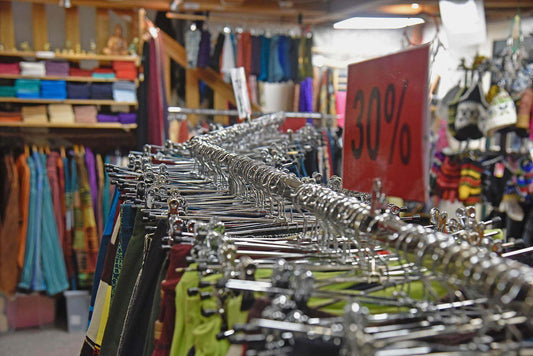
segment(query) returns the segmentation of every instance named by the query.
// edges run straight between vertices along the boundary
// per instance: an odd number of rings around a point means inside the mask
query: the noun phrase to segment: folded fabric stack
[[[17,79],[15,82],[16,97],[21,98],[40,98],[40,79]]]
[[[46,75],[51,76],[68,76],[69,74],[69,63],[65,61],[46,61],[45,63]]]
[[[98,114],[97,116],[97,120],[98,122],[107,123],[114,123],[119,121],[118,117],[117,115],[105,114]]]
[[[67,98],[66,81],[62,80],[41,80],[41,97],[48,99],[56,99],[63,100]]]
[[[113,100],[120,102],[137,102],[136,93],[136,87],[134,83],[125,81],[121,81],[113,83]]]
[[[22,119],[21,112],[10,112],[0,111],[0,122],[18,122],[22,121]]]
[[[74,123],[74,113],[71,105],[67,104],[48,104],[48,109],[50,120],[50,122],[61,123]]]
[[[118,120],[123,124],[132,124],[136,123],[137,115],[136,113],[126,113],[122,112],[118,114]]]
[[[45,63],[43,62],[26,62],[22,61],[24,62],[20,62],[21,75],[26,76],[44,77],[46,74]]]
[[[4,74],[19,75],[20,73],[20,67],[18,62],[14,63],[0,63],[0,74]]]
[[[90,105],[88,106],[75,106],[74,109],[74,119],[76,123],[96,123],[97,121],[97,110],[96,106]]]
[[[13,86],[0,86],[0,97],[15,97],[16,93],[15,87]]]
[[[109,100],[113,99],[113,87],[111,83],[92,83],[90,89],[90,98],[93,99],[109,99]]]
[[[110,68],[96,68],[94,69],[93,70],[92,77],[94,78],[107,79],[113,79],[116,77],[114,71]]]
[[[87,83],[78,83],[70,82],[68,83],[67,84],[67,94],[69,99],[89,99],[90,95],[90,85]]]
[[[48,122],[47,112],[47,108],[43,104],[38,106],[26,106],[22,107],[22,119],[24,122],[43,123]]]
[[[90,77],[92,76],[92,72],[89,70],[82,69],[78,68],[73,68],[71,67],[69,71],[70,76],[83,77]]]
[[[137,69],[135,66],[134,62],[128,61],[114,61],[113,64],[113,68],[115,72],[118,79],[135,80],[137,77]]]

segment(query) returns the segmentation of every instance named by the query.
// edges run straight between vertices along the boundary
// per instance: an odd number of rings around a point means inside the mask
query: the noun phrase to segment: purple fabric
[[[46,75],[57,76],[68,76],[70,67],[68,62],[48,61],[45,62]]]
[[[313,112],[313,85],[312,78],[305,78],[300,84],[300,91],[299,112]]]
[[[118,116],[118,120],[123,124],[132,124],[136,123],[137,118],[137,114],[135,113],[119,113]]]
[[[109,114],[98,114],[97,116],[97,120],[98,122],[111,123],[119,122],[118,116]]]
[[[95,161],[95,157],[93,153],[90,149],[86,147],[85,150],[85,159],[87,167],[88,173],[89,182],[91,191],[91,196],[93,211],[95,215],[96,221],[98,221],[97,217],[99,216],[97,201],[98,193],[97,179]]]
[[[208,31],[202,31],[198,54],[197,67],[201,68],[205,68],[209,66],[210,58],[211,35]]]
[[[250,71],[252,75],[254,75],[259,76],[261,72],[261,37],[257,36],[252,36],[251,57],[251,67]]]

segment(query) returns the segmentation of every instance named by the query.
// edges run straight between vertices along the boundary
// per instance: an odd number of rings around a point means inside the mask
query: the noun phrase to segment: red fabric
[[[179,127],[178,142],[181,143],[186,142],[189,138],[188,122],[186,120],[182,122],[181,122]]]
[[[163,49],[160,36],[150,41],[150,71],[148,87],[148,113],[149,117],[148,128],[148,143],[155,145],[163,145],[164,131],[164,121],[166,117],[163,111],[163,102],[164,102],[162,86],[162,76],[161,53]]]
[[[90,77],[92,76],[92,72],[90,70],[86,70],[77,68],[73,68],[71,67],[69,71],[70,76],[85,77]]]
[[[154,350],[152,356],[165,356],[169,355],[174,330],[175,320],[175,289],[183,274],[176,272],[176,268],[182,268],[187,266],[186,258],[189,254],[192,247],[191,245],[173,245],[169,254],[169,266],[165,280],[162,282],[161,287],[164,294],[161,303],[159,319],[163,324],[160,338],[155,340]]]
[[[239,35],[238,41],[237,52],[237,67],[244,67],[247,78],[250,74],[251,68],[251,53],[252,39],[250,33],[246,32]]]
[[[129,70],[116,70],[116,77],[119,79],[131,80],[135,80],[137,77],[137,71],[135,70],[131,70],[127,69]]]
[[[64,241],[65,237],[65,229],[63,217],[66,216],[63,214],[62,205],[60,183],[58,175],[58,164],[59,154],[56,152],[51,152],[48,154],[47,167],[47,174],[49,179],[52,196],[53,206],[58,235],[59,244],[63,247],[65,245]]]
[[[289,129],[295,131],[305,126],[306,125],[307,119],[303,118],[294,118],[290,117],[292,118],[287,118],[281,127],[282,131],[285,132]]]
[[[113,61],[113,62],[112,66],[115,71],[120,70],[136,70],[135,63],[131,61]]]
[[[3,74],[11,74],[16,75],[20,74],[20,69],[18,61],[17,63],[0,63],[0,73]]]

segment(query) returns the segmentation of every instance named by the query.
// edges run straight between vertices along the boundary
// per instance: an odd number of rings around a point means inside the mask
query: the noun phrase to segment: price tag
[[[230,73],[234,92],[235,96],[237,109],[239,113],[239,119],[250,119],[251,115],[251,108],[246,79],[245,72],[243,66],[238,68],[233,68]]]
[[[345,120],[343,163],[343,182],[344,188],[357,191],[370,192],[374,178],[381,178],[384,194],[415,201],[427,201],[428,168],[427,133],[428,78],[429,46],[425,45],[395,54],[350,65],[348,69],[348,83]]]

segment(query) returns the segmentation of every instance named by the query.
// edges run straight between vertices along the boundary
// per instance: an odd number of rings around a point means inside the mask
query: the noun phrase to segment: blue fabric
[[[109,187],[110,185],[108,173],[106,169],[104,169],[104,188],[102,196],[103,204],[103,217],[108,217],[110,209],[109,203],[110,205],[110,192]],[[109,164],[110,162],[109,156],[105,156],[105,164]],[[114,195],[113,198],[114,200]]]
[[[34,218],[34,230],[35,234],[34,238],[35,244],[35,248],[33,257],[35,262],[33,272],[31,285],[31,289],[35,291],[41,291],[45,290],[45,286],[42,268],[41,251],[42,226],[43,194],[43,189],[44,175],[46,174],[45,169],[42,164],[38,153],[33,151],[33,158],[36,169],[36,177],[37,175],[36,184],[37,187],[36,192],[36,206]]]
[[[27,162],[30,172],[30,186],[28,220],[26,239],[26,243],[24,263],[19,284],[19,287],[25,289],[31,289],[35,258],[34,259],[36,243],[35,218],[37,202],[37,177],[35,165],[32,157],[28,157]]]
[[[67,92],[68,98],[73,99],[89,99],[90,95],[90,85],[87,83],[68,83],[67,86]]]
[[[291,66],[289,50],[290,46],[290,39],[285,36],[280,36],[279,41],[278,48],[279,62],[283,72],[282,82],[291,79]]]
[[[270,39],[263,36],[261,36],[261,67],[260,74],[258,79],[261,81],[267,81],[269,77],[269,72],[268,74],[269,69],[270,49]]]
[[[52,196],[48,175],[44,173],[43,180],[43,209],[41,251],[42,253],[41,258],[43,270],[43,274],[46,285],[46,290],[49,295],[54,295],[65,290],[69,287],[64,259],[61,246],[58,239],[58,234],[53,205]],[[41,164],[46,168],[46,154],[40,154],[41,158]]]
[[[104,229],[102,238],[100,244],[94,276],[91,295],[91,300],[89,310],[89,314],[87,327],[89,326],[91,321],[95,302],[100,280],[102,274],[105,257],[107,252],[107,248],[110,241],[112,232],[114,227],[115,217],[115,213],[118,205],[120,193],[117,188],[115,190],[112,202],[106,222]]]
[[[113,93],[112,84],[110,83],[92,83],[90,89],[90,95],[91,99],[113,99]]]
[[[278,48],[280,36],[273,36],[270,42],[270,53],[269,60],[268,81],[271,82],[278,82],[282,81],[283,77],[283,70],[280,64],[279,56],[279,52]]]

